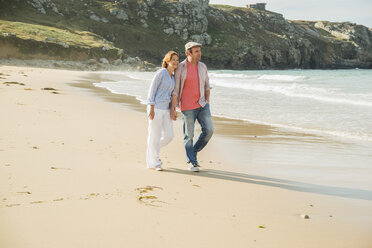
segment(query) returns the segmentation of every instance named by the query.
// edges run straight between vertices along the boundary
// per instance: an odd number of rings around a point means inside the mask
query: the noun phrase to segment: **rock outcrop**
[[[372,30],[364,26],[346,22],[342,23],[303,21],[294,21],[286,20],[281,14],[267,11],[222,5],[210,5],[208,0],[84,0],[67,2],[63,0],[14,0],[7,3],[4,8],[0,8],[0,15],[4,20],[14,21],[39,23],[69,30],[73,28],[81,32],[86,31],[96,34],[124,51],[127,55],[159,64],[164,54],[169,50],[175,50],[182,54],[184,45],[187,41],[193,40],[203,44],[203,60],[208,63],[210,68],[244,69],[331,68],[372,68]],[[66,49],[72,45],[65,42],[57,44]]]
[[[208,20],[207,15],[209,8],[209,0],[184,0],[179,2],[173,2],[171,3],[163,2],[163,6],[167,6],[165,8],[169,9],[170,15],[166,16],[161,19],[165,26],[163,30],[166,34],[170,35],[175,34],[179,36],[184,40],[190,39],[203,44],[203,45],[207,45],[211,44],[212,40],[209,34],[207,33],[208,29]]]
[[[62,15],[64,15],[58,11],[58,9],[54,3],[50,0],[30,0],[29,3],[41,13],[44,14],[46,14],[46,9],[50,9],[56,13]]]

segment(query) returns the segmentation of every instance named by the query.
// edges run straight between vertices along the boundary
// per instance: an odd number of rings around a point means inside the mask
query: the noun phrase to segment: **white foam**
[[[330,136],[337,137],[343,139],[352,139],[356,140],[372,142],[372,137],[370,136],[358,133],[354,133],[338,131],[334,130],[324,130],[311,128],[307,128],[290,125],[281,124],[277,123],[256,120],[244,118],[234,118],[227,115],[220,114],[218,115],[212,115],[215,116],[236,120],[247,121],[245,122],[256,124],[269,126],[281,129],[282,130],[299,132],[300,133],[311,134],[319,136]]]
[[[209,75],[209,77],[214,78],[235,78],[240,79],[238,78],[247,79],[255,79],[259,77],[260,76],[256,74],[252,75],[246,74],[242,74],[224,73],[216,73],[210,72]]]
[[[94,86],[107,89],[108,90],[112,93],[115,94],[131,96],[135,97],[136,99],[140,101],[141,104],[146,104],[144,99],[139,95],[126,93],[120,90],[116,89],[113,88],[106,84],[113,83],[111,82],[102,82],[100,83],[93,83]]]
[[[331,71],[309,71],[305,70],[298,73],[291,71],[287,71],[289,75],[276,74],[271,71],[241,71],[236,73],[232,72],[210,72],[210,81],[213,87],[213,112],[220,112],[223,117],[242,120],[252,123],[268,125],[281,129],[304,133],[314,134],[318,137],[330,136],[339,139],[348,139],[372,142],[372,125],[371,127],[372,115],[370,108],[372,104],[372,88],[370,78],[370,71],[364,71],[361,77],[359,72],[347,71],[347,79],[343,73]],[[117,76],[111,78],[117,82],[104,82],[93,85],[99,87],[106,88],[113,93],[134,96],[144,104],[150,82],[154,74],[153,72],[120,72],[105,72],[105,74],[123,75],[123,79]],[[234,104],[220,104],[228,101]],[[247,104],[255,108],[246,108]]]
[[[263,75],[257,78],[260,80],[270,80],[287,81],[299,81],[307,78],[305,77],[307,76],[302,76],[284,75]]]
[[[332,89],[319,88],[295,83],[287,84],[277,84],[261,83],[239,82],[235,82],[218,80],[214,80],[210,84],[222,87],[248,90],[262,92],[269,92],[278,93],[290,97],[305,98],[325,102],[339,104],[347,104],[352,105],[372,107],[372,101],[356,100],[351,98],[360,98],[361,95],[343,94],[337,93],[332,91]],[[366,95],[362,95],[366,98],[368,97],[367,93]]]
[[[134,80],[139,80],[143,81],[144,80],[151,80],[155,72],[146,72],[128,71],[95,71],[97,72],[92,72],[97,74],[114,75],[122,75]]]
[[[232,79],[230,78],[237,79],[251,79],[266,80],[285,81],[283,82],[294,81],[300,81],[306,79],[306,76],[285,75],[277,74],[276,75],[266,74],[263,75],[260,73],[245,74],[239,73],[212,73],[214,72],[208,74],[212,78],[219,78]]]

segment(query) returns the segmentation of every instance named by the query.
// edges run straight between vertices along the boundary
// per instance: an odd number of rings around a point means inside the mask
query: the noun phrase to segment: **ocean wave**
[[[245,118],[239,118],[233,117],[226,111],[220,115],[212,114],[215,116],[219,116],[231,119],[234,119],[246,121],[252,123],[271,126],[277,128],[284,130],[296,132],[303,133],[311,134],[323,137],[324,136],[330,136],[337,137],[340,139],[350,139],[363,141],[372,142],[372,137],[365,133],[355,131],[330,130],[326,127],[312,128],[301,127],[301,121],[297,120],[297,124],[285,124],[279,123],[273,120],[271,121],[257,120]],[[112,93],[132,96],[139,100],[141,104],[145,104],[144,97],[139,94],[127,93],[122,91],[126,88],[119,87],[111,82],[103,82],[99,83],[93,83],[94,86],[108,89]],[[289,88],[294,89],[299,87],[304,90],[308,86],[300,85],[293,85]],[[313,88],[310,90],[323,92],[324,89]],[[321,122],[317,124],[322,125]],[[219,111],[223,111],[221,108]],[[339,98],[335,100],[340,100]],[[368,104],[372,105],[371,103]],[[355,104],[355,102],[352,103]]]
[[[145,80],[143,81],[151,80],[153,77],[155,73],[156,72],[145,72],[127,71],[95,71],[97,72],[92,72],[96,74],[111,75],[121,75],[130,79],[137,80]]]
[[[303,80],[307,78],[306,76],[290,75],[273,74],[275,75],[267,74],[263,75],[259,73],[255,74],[232,73],[212,73],[214,72],[208,74],[212,78],[236,79],[249,79],[266,80],[285,81],[285,82],[294,81],[299,81]]]
[[[127,76],[132,79],[137,80],[143,80],[145,81],[152,80],[152,79],[155,74],[155,72],[127,72],[126,75]]]
[[[107,85],[113,82],[102,82],[100,83],[93,83],[93,84],[95,87],[104,88],[108,90],[112,93],[115,94],[131,96],[135,97],[136,99],[140,101],[141,104],[146,104],[144,99],[139,95],[126,93],[119,89],[115,89],[114,87]]]
[[[301,133],[306,134],[310,134],[320,136],[328,136],[337,137],[341,139],[349,139],[363,141],[372,142],[372,137],[368,135],[361,133],[354,133],[336,130],[328,130],[311,128],[307,128],[290,125],[276,123],[256,120],[249,119],[243,118],[237,118],[231,117],[227,115],[221,114],[217,115],[213,114],[213,116],[227,118],[227,119],[238,120],[244,121],[250,123],[262,125],[274,127],[283,130]]]
[[[255,74],[251,75],[247,74],[243,74],[227,73],[217,73],[209,72],[209,77],[212,78],[238,78],[247,79],[251,78],[253,79],[257,79],[260,75]]]
[[[210,84],[222,87],[241,89],[254,91],[265,92],[272,92],[280,94],[290,97],[305,98],[318,101],[339,104],[344,104],[362,106],[372,107],[372,102],[368,101],[360,100],[355,99],[360,99],[360,95],[346,94],[342,94],[335,92],[331,89],[312,87],[306,85],[294,83],[288,84],[282,84],[250,83],[230,82],[219,80],[215,80]]]
[[[257,78],[260,80],[269,80],[286,81],[297,81],[306,79],[306,76],[302,76],[284,75],[263,75]]]

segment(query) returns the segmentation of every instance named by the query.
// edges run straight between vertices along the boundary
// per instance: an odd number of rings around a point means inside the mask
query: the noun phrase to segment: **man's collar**
[[[192,63],[188,61],[188,58],[185,59],[186,64],[189,63],[193,65]],[[199,64],[199,60],[198,62],[194,65],[198,65]]]

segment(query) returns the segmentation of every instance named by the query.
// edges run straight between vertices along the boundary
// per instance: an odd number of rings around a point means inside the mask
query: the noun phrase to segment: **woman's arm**
[[[172,93],[172,96],[170,110],[170,115],[172,120],[176,120],[177,119],[177,115],[176,108],[175,110],[178,101],[178,97],[180,86],[180,80],[181,82],[180,75],[181,74],[180,71],[182,70],[176,70],[175,73],[175,87]]]
[[[151,82],[150,87],[148,92],[147,103],[149,105],[155,105],[155,100],[156,92],[160,84],[162,76],[159,70],[155,75]]]
[[[148,118],[151,120],[153,120],[155,116],[154,105],[150,105],[150,109],[148,114]]]
[[[155,75],[150,85],[150,86],[147,99],[147,105],[150,105],[150,110],[148,116],[150,120],[154,120],[153,119],[155,115],[154,109],[155,103],[155,99],[156,93],[160,84],[162,77],[161,71],[158,71]]]

